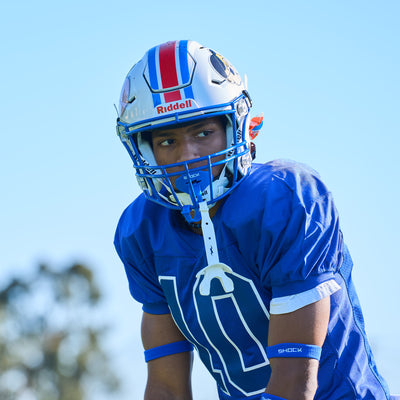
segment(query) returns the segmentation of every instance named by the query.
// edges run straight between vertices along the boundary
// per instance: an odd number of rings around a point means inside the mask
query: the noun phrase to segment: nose
[[[200,157],[200,153],[197,144],[190,140],[182,140],[179,147],[178,148],[178,162],[189,161]]]

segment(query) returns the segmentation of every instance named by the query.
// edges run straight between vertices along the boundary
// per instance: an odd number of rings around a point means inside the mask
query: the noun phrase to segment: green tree
[[[25,277],[13,278],[0,292],[0,399],[5,400],[17,400],[27,398],[37,400],[79,400],[90,399],[89,392],[101,392],[118,393],[119,381],[113,373],[108,356],[102,343],[107,330],[102,318],[100,305],[101,293],[93,278],[92,270],[78,263],[67,268],[60,270],[51,269],[46,265],[41,265],[29,279]]]

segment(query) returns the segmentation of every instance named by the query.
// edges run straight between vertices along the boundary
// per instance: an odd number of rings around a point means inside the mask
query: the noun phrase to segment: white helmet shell
[[[228,193],[249,170],[251,159],[248,132],[248,119],[251,102],[242,80],[236,70],[227,60],[217,53],[193,41],[182,40],[164,43],[149,50],[141,60],[132,67],[125,80],[122,88],[119,105],[119,117],[117,121],[117,132],[132,158],[138,181],[147,197],[152,200],[171,208],[181,209],[185,206],[196,209],[200,201],[206,200],[211,205]],[[165,166],[160,167],[156,164],[150,144],[143,138],[142,133],[166,126],[186,123],[202,118],[212,117],[220,115],[227,115],[227,133],[226,167],[217,179],[210,176],[208,185],[202,188],[201,198],[193,192],[181,193],[174,189],[165,173]],[[191,160],[187,165],[186,171],[195,160]]]

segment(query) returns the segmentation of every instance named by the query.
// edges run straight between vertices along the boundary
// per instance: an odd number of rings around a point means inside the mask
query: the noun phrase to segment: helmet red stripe
[[[162,86],[163,89],[173,88],[179,86],[175,53],[175,46],[176,42],[169,42],[160,46],[159,51],[159,56],[160,74]]]
[[[165,102],[167,103],[170,102],[181,100],[182,98],[180,90],[174,90],[176,91],[168,92],[164,93]]]

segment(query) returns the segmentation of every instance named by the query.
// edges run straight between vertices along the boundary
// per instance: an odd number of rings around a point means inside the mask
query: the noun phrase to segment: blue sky
[[[115,226],[122,211],[139,192],[128,155],[115,135],[116,102],[126,73],[148,48],[168,40],[193,39],[221,53],[234,64],[240,73],[248,76],[249,90],[254,102],[253,116],[264,111],[264,127],[256,141],[258,162],[287,157],[306,163],[318,170],[332,191],[341,216],[342,229],[355,262],[354,276],[364,311],[367,329],[381,373],[385,376],[393,392],[400,392],[398,371],[400,326],[398,309],[400,305],[398,247],[400,240],[399,183],[399,139],[400,3],[396,1],[339,0],[335,1],[271,1],[267,0],[218,2],[207,0],[197,3],[177,0],[145,2],[141,1],[23,1],[0,4],[0,92],[0,129],[2,140],[0,148],[0,185],[1,284],[13,273],[30,274],[33,266],[42,261],[61,267],[75,261],[85,262],[93,268],[107,296],[106,307],[116,332],[110,343],[118,370],[125,381],[126,398],[140,398],[144,386],[145,368],[139,334],[140,306],[130,299],[123,270],[112,245]],[[215,398],[213,385],[196,361],[194,382],[196,400]]]

